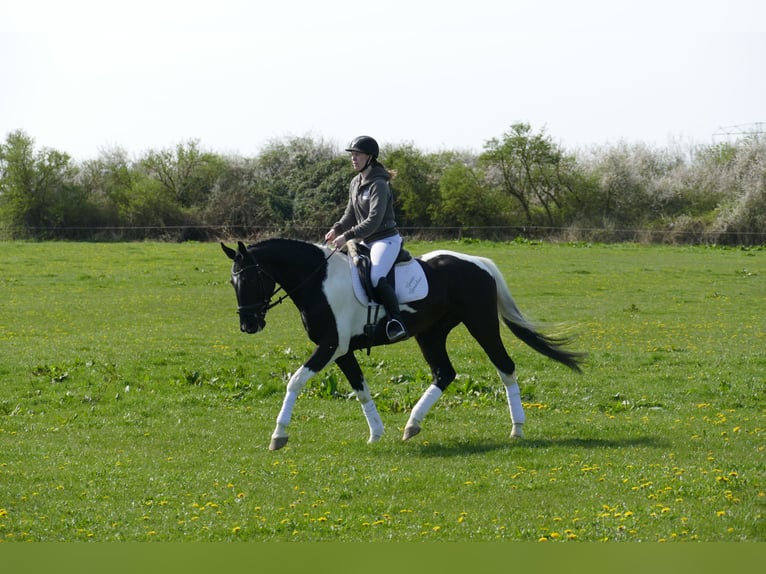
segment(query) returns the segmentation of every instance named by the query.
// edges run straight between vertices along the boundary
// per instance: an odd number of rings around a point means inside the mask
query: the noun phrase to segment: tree
[[[172,150],[150,151],[141,163],[147,174],[160,182],[166,191],[181,207],[188,208],[193,206],[200,207],[205,204],[216,180],[223,170],[224,163],[221,157],[211,153],[200,151],[198,140],[191,140],[186,143],[180,143]]]
[[[133,192],[139,179],[143,177],[139,169],[135,167],[129,159],[127,152],[121,148],[113,148],[106,150],[102,150],[96,159],[85,161],[81,167],[79,177],[80,184],[87,190],[91,201],[101,215],[100,226],[118,226],[128,221]]]
[[[0,144],[0,221],[9,229],[11,237],[38,236],[50,234],[52,230],[65,224],[68,216],[83,208],[84,198],[75,185],[76,168],[67,154],[46,148],[35,152],[33,139],[20,130],[8,134],[5,144]]]
[[[392,183],[398,224],[404,226],[428,226],[434,223],[432,216],[439,199],[438,177],[436,175],[434,163],[429,158],[410,144],[395,148],[388,148],[384,150],[385,159],[384,164],[395,173]]]
[[[515,199],[522,211],[526,223],[533,224],[537,222],[536,212],[542,211],[545,222],[551,225],[560,222],[562,206],[567,193],[571,191],[567,183],[575,162],[563,153],[542,130],[539,134],[533,134],[530,125],[526,123],[512,124],[510,131],[504,134],[502,139],[492,138],[485,143],[484,152],[480,157],[481,164],[487,168],[488,181]]]
[[[497,198],[494,191],[483,186],[476,174],[470,167],[460,163],[454,163],[445,170],[439,182],[439,187],[441,198],[435,219],[439,221],[441,225],[466,227],[491,225],[498,222],[501,212]]]
[[[337,156],[332,158],[319,160],[314,164],[306,169],[304,174],[305,180],[296,188],[294,206],[294,225],[301,227],[314,227],[323,228],[328,227],[340,218],[347,204],[349,182],[354,174],[353,169],[347,157]]]
[[[258,169],[258,186],[265,192],[270,209],[279,223],[286,223],[296,220],[296,207],[300,208],[302,201],[299,196],[308,193],[329,176],[324,169],[316,169],[316,165],[324,163],[326,167],[332,165],[338,154],[334,147],[322,140],[316,141],[309,137],[294,137],[284,141],[273,141],[261,152],[256,161]]]

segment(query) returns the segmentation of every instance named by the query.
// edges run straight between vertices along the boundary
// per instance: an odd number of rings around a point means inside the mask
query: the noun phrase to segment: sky
[[[488,140],[502,137],[514,123],[525,122],[568,150],[635,141],[654,146],[713,142],[721,128],[766,122],[766,2],[759,0],[639,0],[388,0],[384,2],[333,0],[0,0],[0,137],[19,129],[34,139],[36,147],[54,148],[80,160],[94,159],[104,151],[120,148],[136,156],[197,139],[202,149],[224,154],[254,156],[271,142],[305,136],[344,147],[355,135],[372,135],[383,145],[411,144],[424,151],[459,150],[480,152]]]

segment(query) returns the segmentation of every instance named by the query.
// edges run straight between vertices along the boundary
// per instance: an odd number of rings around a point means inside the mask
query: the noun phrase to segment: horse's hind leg
[[[422,353],[432,370],[433,382],[427,389],[413,408],[404,429],[403,440],[407,440],[418,434],[421,430],[421,424],[427,414],[440,397],[449,384],[455,379],[456,373],[446,352],[446,339],[451,327],[438,331],[433,331],[418,335],[417,340],[421,349]]]
[[[491,316],[495,319],[487,324],[475,324],[471,321],[465,321],[466,325],[472,335],[484,350],[494,365],[504,385],[512,423],[511,438],[523,438],[523,425],[525,421],[525,415],[520,395],[520,389],[517,381],[515,365],[503,345],[499,332],[499,322],[492,312]]]
[[[384,431],[384,426],[372,397],[369,387],[364,379],[363,374],[356,358],[351,351],[350,352],[336,359],[336,363],[347,378],[355,392],[368,424],[370,435],[367,443],[373,443],[378,441],[382,438]]]
[[[509,376],[498,369],[498,372],[504,384],[512,422],[511,438],[523,438],[523,425],[525,421],[525,415],[520,395],[520,389],[517,381],[515,372]]]

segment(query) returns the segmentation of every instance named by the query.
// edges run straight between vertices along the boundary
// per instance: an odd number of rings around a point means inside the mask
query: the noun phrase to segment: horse
[[[297,308],[308,336],[316,346],[311,355],[290,377],[268,450],[278,450],[288,443],[288,428],[297,398],[310,379],[334,361],[349,382],[361,406],[369,428],[368,444],[382,439],[384,426],[354,351],[390,343],[385,334],[386,315],[370,319],[370,304],[355,294],[353,276],[356,271],[348,254],[326,245],[285,238],[271,238],[246,246],[239,240],[236,250],[220,242],[224,253],[232,260],[231,281],[237,298],[240,330],[252,335],[265,329],[267,311],[288,297]],[[501,320],[517,337],[536,351],[578,372],[585,354],[567,349],[572,337],[561,335],[546,335],[519,310],[497,265],[491,259],[445,250],[427,253],[412,260],[427,282],[427,294],[416,300],[404,302],[400,295],[400,305],[407,332],[417,343],[432,373],[432,381],[410,412],[401,440],[408,440],[420,433],[424,418],[457,375],[446,350],[447,335],[459,324],[464,324],[494,365],[504,386],[511,417],[511,439],[522,438],[525,419],[514,362],[505,349],[500,334]]]

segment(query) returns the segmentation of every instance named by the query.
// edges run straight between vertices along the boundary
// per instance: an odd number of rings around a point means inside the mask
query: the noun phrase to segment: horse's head
[[[253,334],[258,332],[265,328],[265,316],[270,306],[270,301],[275,289],[276,282],[260,265],[242,242],[238,242],[237,251],[221,243],[222,249],[233,262],[231,274],[231,282],[237,298],[241,332]]]

